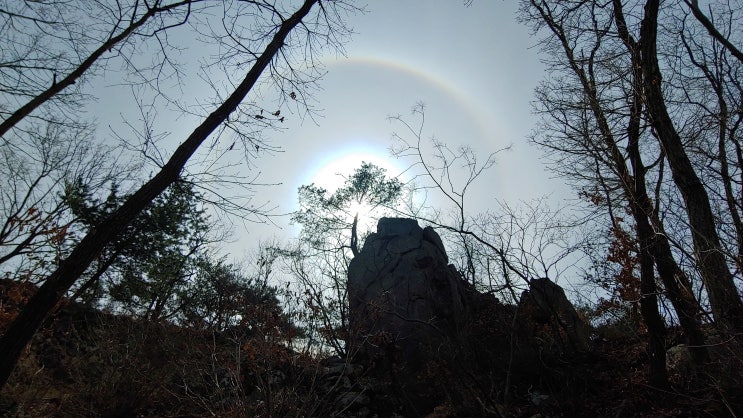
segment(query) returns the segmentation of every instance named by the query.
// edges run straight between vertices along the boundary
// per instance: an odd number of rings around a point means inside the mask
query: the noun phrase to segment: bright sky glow
[[[248,179],[260,174],[256,183],[268,185],[256,188],[253,199],[256,206],[275,208],[273,214],[288,214],[297,209],[297,188],[313,182],[332,191],[345,181],[339,174],[349,176],[364,160],[384,167],[392,177],[404,171],[411,162],[397,160],[389,155],[392,133],[405,134],[403,127],[388,120],[389,115],[399,115],[416,124],[409,111],[418,101],[426,104],[425,142],[434,137],[455,149],[461,145],[471,146],[483,159],[496,150],[512,145],[514,150],[499,155],[496,167],[468,191],[468,210],[475,213],[493,208],[496,199],[527,200],[553,192],[560,187],[545,174],[538,151],[525,141],[536,120],[531,111],[532,92],[544,72],[528,29],[516,23],[517,2],[479,1],[466,8],[462,1],[440,0],[375,0],[366,7],[368,12],[350,17],[348,22],[355,32],[342,55],[330,52],[322,61],[326,72],[312,98],[318,113],[311,118],[257,92],[249,98],[269,111],[279,110],[286,119],[278,132],[265,132],[266,141],[281,152],[263,152],[246,165],[239,166],[240,150],[225,154],[219,162]],[[131,131],[121,119],[139,127],[141,118],[136,107],[124,105],[133,101],[132,89],[119,87],[116,80],[102,80],[97,92],[98,100],[90,111],[102,112],[100,133],[107,135]],[[270,224],[247,223],[245,228],[235,228],[234,242],[228,250],[237,259],[260,239],[291,238],[295,233],[288,216],[275,216]],[[167,156],[193,129],[199,119],[181,115],[168,115],[158,108],[162,123],[155,127],[164,134],[163,155]],[[209,97],[210,86],[198,76],[174,87],[174,95],[187,102]],[[193,49],[179,57],[186,63],[199,61],[190,55],[210,52]],[[225,135],[214,149],[227,150],[235,139]],[[427,196],[426,203],[437,204],[435,196]]]
[[[404,175],[399,175],[405,170],[398,167],[398,161],[383,153],[359,152],[354,152],[340,156],[322,165],[312,178],[312,183],[325,189],[332,193],[345,184],[346,178],[361,166],[362,162],[368,162],[385,169],[388,178],[398,177],[403,183],[407,180]],[[369,223],[371,217],[378,217],[378,212],[384,208],[375,208],[364,202],[353,202],[348,209],[348,214],[352,216],[357,215],[360,221],[359,233],[375,227]]]
[[[311,179],[309,183],[313,183],[317,186],[322,187],[332,193],[344,184],[346,178],[361,166],[362,162],[368,162],[385,169],[389,178],[396,177],[405,169],[399,168],[395,159],[382,153],[373,153],[368,152],[358,152],[340,153],[325,159],[321,159],[317,167],[311,175]],[[399,179],[404,182],[404,178]]]
[[[434,137],[455,149],[461,145],[469,145],[484,159],[492,152],[513,144],[513,150],[498,155],[496,166],[468,191],[468,210],[475,213],[495,207],[495,199],[528,200],[560,189],[544,171],[538,151],[525,141],[535,122],[530,103],[543,69],[527,29],[516,22],[516,2],[479,1],[466,8],[460,1],[426,0],[403,2],[396,0],[376,0],[368,5],[368,13],[353,17],[350,22],[355,32],[344,56],[331,55],[322,60],[327,71],[314,98],[321,111],[319,117],[312,119],[288,112],[284,130],[273,135],[273,143],[285,151],[256,161],[266,183],[282,182],[280,186],[267,188],[256,196],[271,201],[284,214],[297,209],[297,188],[312,183],[333,191],[345,181],[339,173],[348,176],[365,161],[384,167],[391,176],[405,171],[411,161],[396,160],[388,154],[393,131],[406,137],[403,127],[388,120],[389,115],[399,115],[413,122],[409,111],[418,101],[426,104],[425,142]],[[250,225],[246,242],[253,242],[256,236],[291,237],[297,231],[277,217],[276,222],[282,229]],[[437,205],[437,196],[428,195],[426,203]]]

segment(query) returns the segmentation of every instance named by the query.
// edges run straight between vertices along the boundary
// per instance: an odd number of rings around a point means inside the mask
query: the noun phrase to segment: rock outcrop
[[[468,286],[454,267],[450,265],[441,238],[431,227],[421,228],[414,219],[383,218],[378,223],[377,232],[367,237],[363,249],[349,266],[348,286],[351,335],[350,350],[357,358],[377,365],[376,372],[394,379],[409,401],[407,413],[417,415],[434,407],[440,395],[431,384],[431,370],[445,371],[447,359],[459,345],[460,331],[468,305]]]
[[[532,323],[548,324],[552,330],[562,330],[554,333],[559,351],[564,352],[589,352],[591,347],[590,335],[591,329],[578,314],[572,303],[567,298],[562,288],[548,278],[530,279],[529,289],[522,294],[519,302],[520,322],[522,326]],[[565,335],[567,341],[561,341],[561,334]]]
[[[430,227],[422,228],[413,219],[381,218],[376,232],[367,237],[362,250],[350,263],[348,277],[350,339],[347,346],[351,361],[365,365],[367,379],[389,382],[390,387],[361,390],[377,399],[383,393],[402,400],[399,411],[407,416],[423,416],[444,404],[463,406],[462,400],[473,394],[473,380],[492,385],[519,370],[524,382],[510,379],[509,385],[530,387],[532,378],[542,376],[546,357],[553,360],[570,353],[582,353],[589,350],[589,328],[580,318],[560,287],[547,279],[532,280],[517,306],[501,304],[494,296],[476,291],[450,263],[440,236]],[[477,411],[478,405],[470,406],[459,411]]]
[[[450,265],[442,242],[438,234],[431,227],[421,228],[415,220],[395,218],[383,218],[379,221],[377,231],[367,238],[362,251],[350,264],[348,286],[351,330],[358,343],[367,338],[384,337],[390,339],[408,356],[416,356],[404,360],[412,362],[419,360],[418,352],[423,345],[436,346],[456,339],[460,321],[465,308],[464,283],[455,268]]]

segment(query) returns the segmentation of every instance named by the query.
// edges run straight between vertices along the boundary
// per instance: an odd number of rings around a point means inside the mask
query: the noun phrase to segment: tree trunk
[[[646,181],[646,168],[643,163],[639,145],[643,107],[642,87],[643,83],[642,60],[638,44],[628,31],[624,17],[621,1],[613,0],[615,22],[617,26],[617,32],[631,55],[633,93],[631,97],[629,120],[627,127],[627,151],[632,168],[633,186],[628,197],[632,202],[632,211],[638,230],[638,236],[642,246],[646,245],[649,253],[653,259],[661,280],[666,288],[667,296],[670,300],[678,317],[688,344],[695,347],[691,350],[693,358],[699,365],[708,359],[707,351],[704,346],[705,340],[698,319],[700,308],[689,287],[679,286],[678,279],[686,278],[674,259],[666,234],[662,231],[663,226],[659,218],[655,216],[655,210],[647,192]]]
[[[705,284],[714,317],[719,326],[727,330],[743,331],[743,304],[736,288],[725,258],[722,252],[707,192],[693,168],[682,142],[667,111],[661,88],[662,79],[657,56],[657,35],[659,0],[648,0],[645,6],[645,15],[641,24],[639,45],[642,55],[643,85],[648,113],[653,127],[664,150],[672,172],[673,179],[684,199],[693,239],[696,261]]]
[[[688,279],[676,262],[673,257],[670,245],[664,232],[661,228],[655,232],[652,250],[658,272],[666,289],[666,294],[673,306],[683,330],[686,342],[689,346],[693,361],[701,365],[709,360],[709,353],[706,347],[706,338],[701,328],[699,318],[701,314],[701,309],[695,297],[691,291],[691,286]]]
[[[657,289],[654,272],[652,255],[650,254],[653,232],[648,219],[636,197],[637,180],[630,172],[623,155],[618,146],[613,132],[598,96],[592,62],[587,65],[588,71],[584,70],[575,58],[569,42],[565,36],[562,28],[558,26],[544,10],[540,8],[540,13],[552,28],[553,32],[559,37],[571,68],[580,81],[592,114],[599,128],[598,134],[606,150],[606,160],[618,177],[626,200],[635,221],[640,263],[640,286],[641,290],[640,311],[648,330],[648,352],[650,359],[650,370],[648,379],[651,384],[661,387],[667,386],[667,374],[665,360],[665,340],[666,330],[664,321],[658,310]],[[639,136],[639,107],[637,107],[628,124],[630,146],[634,136],[635,142]],[[623,28],[623,18],[617,22],[621,32]],[[614,1],[616,9],[618,0]]]
[[[104,248],[112,240],[148,205],[170,185],[178,179],[181,171],[191,156],[207,138],[238,106],[251,90],[259,77],[283,45],[286,38],[291,31],[309,12],[312,7],[318,0],[306,0],[296,12],[283,22],[264,51],[256,60],[244,79],[224,102],[202,122],[176,150],[170,159],[156,175],[138,190],[119,208],[86,235],[54,272],[47,277],[44,283],[23,309],[0,340],[0,389],[4,386],[23,350],[45,318],[68,290]]]
[[[665,344],[666,328],[665,323],[658,309],[658,302],[653,263],[653,258],[650,253],[652,234],[649,223],[646,222],[642,225],[637,225],[640,266],[640,279],[641,283],[640,310],[648,331],[648,351],[650,368],[648,378],[650,384],[657,387],[668,387]]]
[[[358,256],[359,252],[358,245],[358,213],[355,213],[353,221],[351,231],[351,237],[350,248],[354,257]]]

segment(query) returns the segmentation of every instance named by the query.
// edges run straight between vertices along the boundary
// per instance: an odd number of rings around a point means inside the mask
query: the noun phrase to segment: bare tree
[[[657,312],[657,294],[671,301],[698,363],[707,359],[700,323],[703,314],[699,300],[708,301],[718,327],[729,330],[741,326],[741,302],[729,267],[739,265],[739,198],[738,117],[727,109],[735,108],[740,98],[739,62],[725,58],[730,51],[701,35],[695,21],[687,18],[689,10],[667,3],[661,15],[659,2],[623,2],[618,0],[607,3],[535,1],[522,2],[521,17],[543,36],[543,49],[549,59],[550,75],[537,90],[537,108],[542,116],[542,125],[532,139],[554,158],[552,168],[573,181],[576,187],[593,203],[605,208],[610,230],[623,231],[624,211],[631,216],[636,266],[626,272],[636,276],[641,288],[640,306],[651,334],[651,381],[663,382],[663,322]],[[728,39],[736,33],[728,23],[735,21],[734,10],[723,4],[716,11]],[[666,30],[661,36],[657,29],[662,25]],[[694,297],[695,290],[707,296]]]
[[[683,118],[700,98],[674,94],[681,89],[676,81],[670,83],[665,99],[660,93],[660,78],[650,82],[646,61],[666,57],[670,60],[678,60],[672,45],[678,38],[668,39],[661,54],[647,49],[647,38],[633,34],[641,22],[637,19],[639,4],[585,2],[574,5],[532,1],[522,7],[522,16],[537,29],[547,29],[545,51],[550,57],[550,67],[556,72],[538,91],[539,108],[545,122],[541,133],[535,134],[534,141],[557,156],[554,167],[562,174],[576,180],[576,185],[584,190],[596,190],[585,194],[595,203],[605,205],[612,230],[619,231],[624,210],[631,215],[636,242],[637,264],[641,293],[640,300],[645,321],[651,332],[651,380],[658,383],[663,381],[664,368],[663,323],[658,314],[656,293],[670,298],[690,345],[696,346],[694,357],[700,363],[706,359],[699,319],[701,315],[699,303],[694,296],[692,282],[680,265],[692,251],[687,250],[687,243],[692,243],[696,249],[694,260],[708,292],[721,281],[733,286],[732,277],[710,276],[710,246],[700,254],[699,242],[712,243],[700,235],[700,224],[705,224],[705,234],[717,234],[715,220],[710,211],[702,217],[700,207],[709,206],[710,201],[701,182],[691,193],[689,181],[679,183],[679,173],[686,173],[687,178],[697,177],[688,157],[681,157],[690,149],[692,142],[668,144],[661,139],[657,122],[662,119],[658,107],[673,104],[675,118]],[[709,296],[718,324],[724,328],[732,323],[723,311],[736,305]],[[722,246],[713,251],[721,256],[716,265],[727,268]],[[674,182],[668,181],[664,175],[667,163],[671,169]],[[721,293],[738,297],[729,287]],[[661,285],[655,284],[655,270],[659,276]],[[676,153],[672,163],[669,153]]]
[[[467,146],[452,148],[443,141],[432,139],[428,150],[424,135],[425,109],[421,103],[413,108],[414,121],[410,121],[400,115],[389,118],[403,128],[402,133],[394,133],[392,153],[410,164],[407,173],[413,177],[411,184],[413,192],[419,195],[416,199],[426,202],[435,195],[444,200],[435,207],[411,207],[400,210],[399,214],[415,218],[435,226],[449,233],[448,242],[456,247],[450,249],[450,257],[458,261],[460,271],[469,282],[491,293],[496,293],[516,303],[519,299],[518,291],[527,288],[531,279],[549,277],[556,279],[568,265],[574,265],[575,259],[568,261],[579,253],[579,245],[567,231],[570,225],[562,221],[553,208],[549,208],[544,200],[532,202],[523,208],[515,208],[504,202],[499,203],[500,208],[478,214],[470,213],[468,208],[469,190],[479,181],[484,180],[495,163],[497,154],[506,151],[508,147],[497,150],[481,159],[478,152]]]
[[[331,352],[341,356],[347,355],[346,346],[348,323],[348,296],[346,282],[351,255],[346,251],[319,251],[304,241],[300,241],[291,246],[275,247],[271,250],[280,257],[289,291],[294,293],[294,299],[302,305],[296,308],[296,315],[304,327],[307,344],[313,350],[325,351],[329,348]]]
[[[3,118],[0,128],[0,137],[4,137],[11,129],[51,100],[65,116],[81,105],[79,91],[65,92],[73,86],[109,56],[122,55],[130,62],[134,44],[124,45],[133,37],[161,37],[166,29],[184,24],[195,6],[202,0],[179,0],[170,2],[161,0],[150,2],[138,0],[126,3],[111,3],[83,0],[49,0],[34,2],[3,1],[0,7],[0,34],[10,48],[4,48],[0,54],[0,92],[7,103],[20,104],[15,110],[0,108],[0,114]],[[33,118],[46,117],[37,113]]]
[[[712,20],[706,16],[699,6],[698,0],[684,0],[684,3],[687,5],[694,16],[704,27],[712,38],[723,46],[740,61],[743,62],[743,52],[734,45],[729,38],[729,37],[720,32],[720,31]],[[708,5],[710,13],[713,11],[713,5]],[[729,23],[730,25],[734,24],[732,20]]]
[[[164,79],[168,72],[166,31],[183,25],[191,12],[205,4],[201,1],[147,2],[136,0],[124,2],[88,0],[44,0],[31,2],[0,1],[0,34],[7,47],[0,50],[0,133],[3,159],[0,165],[5,181],[1,203],[0,262],[7,273],[15,269],[15,278],[25,278],[37,283],[67,255],[67,243],[76,240],[74,221],[62,197],[69,185],[82,182],[93,191],[104,191],[109,183],[126,184],[134,178],[134,164],[121,157],[120,150],[99,137],[95,122],[84,120],[85,107],[94,97],[85,91],[89,80],[108,71],[112,63],[119,62],[133,74],[145,75],[149,71],[157,73]],[[138,48],[152,39],[160,46],[160,56],[146,65],[134,64]]]
[[[640,309],[649,331],[649,345],[651,356],[650,380],[653,384],[666,385],[664,336],[665,326],[659,312],[653,262],[651,251],[653,234],[646,205],[645,172],[639,146],[642,105],[637,89],[631,89],[643,80],[637,77],[638,72],[622,72],[622,62],[616,64],[608,57],[619,46],[607,35],[613,24],[611,15],[605,14],[599,6],[592,4],[573,9],[544,2],[531,1],[523,15],[537,27],[544,26],[550,33],[550,52],[556,56],[553,67],[562,70],[575,84],[565,83],[559,86],[544,85],[538,95],[543,115],[550,120],[550,131],[559,131],[561,135],[535,136],[534,141],[553,152],[575,155],[587,172],[579,176],[600,187],[607,199],[612,230],[616,232],[622,229],[619,223],[620,215],[614,215],[611,202],[615,199],[625,200],[635,224],[639,267]],[[620,80],[626,79],[629,86],[623,90],[613,89],[603,81],[603,77],[615,77]],[[627,106],[626,118],[606,110],[621,105]],[[575,168],[564,165],[566,174],[575,176]],[[628,157],[620,150],[620,143],[625,141]],[[622,125],[626,126],[623,133],[615,128]],[[630,63],[640,56],[633,52]],[[621,102],[624,94],[628,97],[625,104]],[[596,173],[595,180],[591,180],[590,172]],[[634,40],[627,39],[628,45]]]
[[[673,90],[678,92],[672,102],[687,103],[684,107],[684,121],[678,124],[680,137],[693,139],[688,144],[692,163],[707,187],[720,236],[722,249],[733,262],[737,272],[741,272],[741,261],[743,257],[743,225],[741,221],[740,186],[743,163],[740,132],[743,113],[737,111],[743,103],[743,86],[739,75],[743,67],[743,61],[730,59],[728,50],[719,46],[715,39],[705,36],[705,29],[698,25],[687,15],[679,12],[669,26],[679,36],[674,51],[684,65],[670,65]],[[723,31],[729,39],[740,39],[741,34],[732,27],[737,11],[722,7],[716,10],[716,21],[725,22]]]
[[[10,142],[0,148],[0,174],[4,182],[0,196],[0,263],[4,268],[10,264],[34,276],[36,271],[46,270],[22,265],[32,261],[31,257],[39,263],[53,265],[56,259],[61,256],[61,245],[67,237],[72,219],[66,211],[66,206],[60,197],[64,192],[67,185],[75,181],[83,181],[93,187],[102,185],[113,176],[112,164],[114,160],[109,157],[108,150],[93,143],[88,126],[71,127],[42,123],[40,127],[26,132],[21,140]],[[116,173],[123,178],[125,171],[123,165]]]
[[[243,7],[254,6],[256,13],[267,13],[272,25],[255,28],[252,39],[257,40],[253,46],[245,45],[250,54],[246,54],[244,60],[249,66],[242,79],[229,94],[192,132],[176,149],[157,174],[139,188],[123,204],[82,239],[55,271],[46,278],[45,282],[31,299],[0,340],[0,382],[6,382],[21,352],[43,320],[66,291],[71,287],[104,247],[156,197],[180,177],[182,170],[197,150],[234,113],[256,84],[266,69],[271,68],[285,75],[286,79],[302,75],[283,71],[280,62],[287,63],[285,68],[291,68],[294,56],[287,48],[294,47],[305,51],[305,58],[311,60],[315,49],[322,45],[337,45],[336,31],[342,24],[338,17],[352,7],[343,1],[323,2],[316,0],[305,0],[292,12],[288,12],[269,2],[250,2]]]
[[[685,147],[667,107],[662,89],[662,75],[658,60],[658,20],[660,4],[658,0],[649,0],[645,5],[645,11],[640,30],[639,48],[642,55],[643,90],[648,112],[649,119],[654,131],[663,147],[675,183],[683,197],[691,229],[696,261],[703,277],[713,313],[719,324],[734,330],[743,330],[743,302],[739,295],[722,249],[707,190],[694,169]]]

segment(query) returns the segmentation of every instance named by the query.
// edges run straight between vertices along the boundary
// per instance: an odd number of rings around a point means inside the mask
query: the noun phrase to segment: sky
[[[532,93],[544,72],[528,28],[516,23],[516,1],[480,0],[467,7],[457,0],[398,1],[376,0],[368,4],[367,13],[353,17],[349,22],[355,33],[346,47],[346,56],[329,56],[323,59],[327,72],[315,97],[322,116],[314,120],[294,118],[284,131],[272,134],[272,139],[284,152],[257,162],[265,181],[281,181],[282,185],[259,191],[258,196],[277,204],[280,211],[297,209],[296,190],[300,185],[314,183],[332,190],[336,171],[349,173],[365,159],[382,166],[391,174],[402,172],[408,164],[389,156],[392,132],[403,133],[402,125],[390,122],[387,116],[400,115],[407,120],[418,123],[409,110],[421,101],[426,105],[425,139],[433,136],[451,146],[467,145],[483,156],[509,146],[510,150],[497,154],[497,163],[470,193],[471,211],[478,212],[493,206],[497,198],[510,202],[527,201],[559,190],[561,186],[544,168],[537,149],[525,140],[536,122],[531,110]],[[296,233],[285,218],[276,218],[277,227],[264,228],[253,224],[235,230],[238,247],[268,235],[285,236]]]
[[[486,211],[501,200],[512,205],[547,195],[566,197],[566,187],[545,170],[539,150],[526,140],[536,121],[530,104],[534,89],[544,75],[536,40],[516,19],[517,2],[510,0],[475,0],[467,7],[462,0],[369,0],[366,7],[367,12],[349,17],[348,24],[354,31],[342,55],[331,53],[321,59],[326,72],[314,97],[319,116],[310,119],[282,108],[285,130],[266,132],[267,140],[282,151],[262,156],[241,169],[248,178],[260,172],[259,182],[272,185],[254,189],[253,204],[273,209],[273,214],[287,214],[297,209],[297,188],[312,183],[330,189],[338,186],[338,173],[349,174],[364,161],[383,166],[392,176],[403,172],[409,163],[392,158],[389,152],[393,132],[403,134],[403,126],[389,121],[389,115],[399,115],[414,124],[419,123],[409,112],[419,101],[426,105],[424,139],[435,137],[452,148],[468,145],[483,159],[492,152],[511,147],[497,155],[497,164],[469,190],[467,205],[471,213]],[[97,98],[90,109],[92,115],[101,114],[99,132],[119,137],[142,118],[136,106],[123,105],[132,101],[132,88],[121,84],[115,72],[106,72],[95,88]],[[290,225],[289,215],[272,217],[273,224],[259,224],[233,219],[233,237],[222,250],[237,260],[250,253],[259,241],[274,238],[281,240],[296,237],[299,228]],[[178,143],[189,134],[199,120],[165,112],[153,105],[158,118],[157,130],[173,144],[163,147],[162,158],[167,158]],[[169,87],[175,96],[191,99],[208,96],[210,89],[203,79],[192,78],[186,82],[179,80]],[[185,62],[195,61],[197,54],[214,52],[183,49],[178,58]]]

